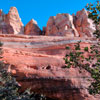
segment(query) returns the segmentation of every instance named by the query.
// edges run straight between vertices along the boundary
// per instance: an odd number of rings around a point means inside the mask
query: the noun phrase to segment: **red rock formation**
[[[58,14],[57,16],[51,17],[50,18],[47,24],[47,25],[46,29],[44,26],[43,31],[47,36],[27,36],[30,35],[40,35],[41,31],[39,27],[37,26],[37,22],[33,20],[32,20],[25,26],[25,30],[23,29],[23,25],[19,17],[17,9],[14,7],[12,7],[9,12],[9,13],[5,15],[2,11],[1,9],[0,12],[0,34],[0,41],[2,41],[4,45],[3,46],[4,56],[3,60],[8,64],[9,63],[10,65],[8,70],[15,76],[22,87],[22,91],[25,89],[30,87],[32,90],[38,93],[42,93],[49,97],[58,99],[59,100],[99,100],[100,96],[93,96],[88,94],[87,87],[88,87],[90,83],[87,79],[91,77],[90,76],[86,71],[82,70],[82,73],[79,73],[79,68],[64,69],[64,61],[63,59],[66,53],[66,48],[65,50],[66,45],[70,45],[73,50],[73,45],[77,42],[81,40],[82,41],[81,46],[81,48],[88,46],[92,43],[92,44],[96,42],[94,38],[90,38],[92,37],[92,33],[95,29],[95,28],[92,22],[88,17],[88,12],[84,10],[80,11],[76,15],[62,14]],[[26,34],[24,35],[15,35],[17,34]]]
[[[43,34],[41,31],[39,27],[38,26],[36,21],[32,19],[25,27],[26,28],[24,28],[18,13],[17,9],[15,7],[11,7],[11,8],[8,14],[4,14],[1,9],[0,12],[0,33],[3,34],[18,34],[35,35],[39,35],[44,34],[48,36],[58,36],[75,37],[93,37],[93,33],[95,30],[95,25],[94,25],[92,20],[88,18],[88,13],[90,12],[88,12],[84,9],[80,11],[78,11],[76,15],[62,14],[57,14],[57,16],[54,16],[50,17],[47,23],[46,29],[45,27],[43,30]]]
[[[94,25],[92,20],[88,18],[88,16],[89,12],[88,12],[84,9],[80,10],[82,11],[78,11],[76,15],[72,15],[72,16],[68,14],[59,14],[56,16],[54,16],[50,17],[47,23],[46,31],[46,35],[59,36],[75,37],[93,37],[93,33],[95,30],[95,25]]]
[[[84,9],[80,10],[82,11],[78,11],[75,17],[75,21],[74,19],[75,24],[74,22],[76,28],[78,32],[80,37],[87,37],[85,36],[89,37],[93,37],[93,33],[95,30],[95,25],[94,25],[92,20],[88,18],[88,16],[89,12],[88,12]]]
[[[11,28],[8,28],[7,22],[6,24],[5,21],[6,15],[2,12],[4,11],[0,10],[0,34],[5,34],[10,33],[7,31]]]
[[[3,14],[2,16],[3,13],[1,9],[0,12],[0,33],[2,33],[2,29],[1,25],[3,18],[2,19]]]
[[[40,29],[38,26],[36,21],[32,19],[25,27],[25,31],[24,34],[27,35],[40,35],[41,34],[41,30]]]
[[[75,37],[76,35],[76,37],[79,36],[79,35],[76,29],[75,28],[74,24],[73,23],[73,17],[71,15],[67,14],[57,14],[57,16],[50,17],[47,23],[46,34],[46,35],[59,36],[60,36]]]
[[[8,25],[9,24],[11,26],[12,26],[14,33],[15,34],[23,34],[24,32],[24,28],[18,13],[17,9],[15,7],[11,7],[9,12],[6,17],[8,18],[5,19]]]
[[[80,40],[84,43],[81,43],[81,47],[88,46],[90,46],[90,43],[94,43],[95,41],[95,39],[91,38],[81,38],[79,37],[75,38],[57,37],[41,36],[37,36],[11,35],[0,35],[0,40],[4,43],[3,48],[4,54],[3,54],[5,63],[10,63],[9,69],[12,73],[17,79],[22,86],[22,90],[23,90],[30,87],[34,91],[38,93],[42,93],[49,97],[58,99],[59,100],[99,100],[100,97],[99,96],[95,97],[90,95],[89,94],[86,88],[87,88],[90,83],[90,82],[86,79],[90,77],[89,73],[88,73],[83,70],[82,69],[82,73],[79,73],[78,68],[64,69],[64,61],[63,59],[66,53],[65,47],[66,45],[70,45],[73,49],[73,43],[75,43]]]
[[[42,35],[45,35],[46,31],[46,27],[43,27],[43,30]]]
[[[1,10],[0,13],[1,13],[0,16],[0,33],[3,34],[23,34],[24,32],[24,28],[18,13],[17,9],[15,7],[11,7],[9,13],[8,14],[4,14]]]

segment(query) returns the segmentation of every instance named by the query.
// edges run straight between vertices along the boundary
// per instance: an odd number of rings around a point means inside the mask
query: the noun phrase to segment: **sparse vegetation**
[[[16,80],[11,74],[11,73],[7,71],[8,63],[7,65],[2,62],[4,61],[0,61],[0,100],[48,100],[45,96],[41,94],[41,95],[31,92],[30,91],[28,88],[25,92],[21,93],[19,91],[21,87],[20,86]],[[0,50],[0,58],[2,58],[2,49],[1,47]],[[2,44],[0,41],[0,48],[2,45]]]
[[[98,1],[93,4],[90,3],[89,5],[88,3],[86,7],[89,12],[90,10],[89,14],[89,18],[91,18],[94,22],[96,26],[96,32],[95,30],[94,35],[97,39],[97,43],[93,45],[89,46],[91,47],[86,47],[83,49],[80,48],[80,43],[82,42],[78,42],[74,47],[74,51],[73,49],[70,53],[66,54],[65,58],[64,58],[66,66],[66,68],[74,67],[78,67],[80,69],[80,73],[82,69],[84,69],[91,74],[91,76],[93,79],[90,86],[88,88],[90,94],[100,94],[100,44],[98,40],[99,40],[100,36],[100,2]],[[70,47],[66,47],[66,48],[68,51]],[[87,56],[83,56],[86,54],[87,52]]]

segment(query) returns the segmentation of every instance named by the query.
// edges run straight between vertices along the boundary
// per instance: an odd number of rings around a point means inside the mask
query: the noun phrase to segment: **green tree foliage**
[[[91,84],[88,88],[90,94],[100,94],[100,45],[99,41],[97,41],[97,43],[93,45],[92,44],[90,48],[88,47],[86,47],[83,49],[80,48],[80,42],[79,42],[74,46],[74,50],[67,54],[66,55],[64,59],[65,60],[66,68],[74,67],[78,67],[80,69],[80,73],[82,69],[84,69],[91,74],[91,76],[93,80],[91,80]],[[94,22],[96,26],[96,32],[95,30],[94,35],[97,39],[98,40],[99,40],[100,36],[100,2],[98,1],[94,2],[96,3],[90,4],[92,3],[88,4],[87,5],[86,7],[89,12],[89,16],[87,17],[91,18]],[[84,56],[85,54],[86,52],[88,56],[86,57]],[[69,48],[71,47],[66,47],[67,50],[71,49]]]
[[[98,0],[97,1],[92,4],[93,3],[87,4],[86,9],[90,12],[88,17],[93,20],[96,26],[96,32],[95,30],[94,35],[98,38],[100,38],[100,1]]]
[[[92,81],[92,82],[88,89],[90,94],[99,94],[100,92],[100,49],[99,51],[100,46],[99,44],[97,45],[93,45],[90,47],[85,47],[81,49],[80,46],[80,42],[81,44],[80,40],[75,46],[74,44],[74,49],[68,53],[66,55],[64,59],[65,60],[66,68],[70,68],[72,67],[81,69],[79,70],[81,73],[82,69],[84,69],[92,75],[90,76],[94,79],[90,81]],[[87,56],[84,55],[87,53]],[[68,51],[70,50],[68,49],[67,49]]]

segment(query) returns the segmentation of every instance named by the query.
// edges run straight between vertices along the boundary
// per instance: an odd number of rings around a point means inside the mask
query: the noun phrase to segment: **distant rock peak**
[[[48,21],[47,24],[48,25],[44,28],[43,26],[43,30],[42,32],[38,25],[36,21],[33,19],[32,19],[27,23],[25,27],[24,26],[19,15],[18,11],[16,7],[11,7],[8,13],[9,14],[4,14],[2,10],[0,10],[0,34],[17,34],[34,35],[40,35],[42,34],[48,36],[58,36],[75,37],[93,37],[93,33],[95,30],[95,25],[94,25],[92,20],[88,18],[88,16],[89,12],[84,9],[81,9],[83,10],[77,12],[76,15],[72,15],[65,13],[62,14],[60,13],[55,16],[51,16]]]
[[[41,33],[41,31],[37,24],[37,22],[33,19],[31,19],[26,25],[24,29],[24,34],[27,35],[40,35]]]
[[[11,7],[9,11],[9,13],[19,14],[18,13],[18,11],[16,7]]]
[[[86,9],[81,9],[83,10],[77,12],[76,17],[76,19],[74,19],[74,23],[76,28],[78,32],[80,37],[93,37],[93,33],[95,30],[95,25],[94,25],[92,20],[88,18],[88,11],[84,10]]]
[[[31,18],[30,23],[38,25],[37,24],[37,23],[33,18],[32,20]]]

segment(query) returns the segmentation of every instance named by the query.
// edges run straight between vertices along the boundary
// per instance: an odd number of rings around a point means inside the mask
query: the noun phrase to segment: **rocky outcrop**
[[[11,26],[5,22],[6,17],[6,13],[5,15],[1,9],[0,11],[0,34],[9,34],[10,32],[13,33],[13,30]]]
[[[74,16],[74,22],[76,29],[78,32],[80,37],[87,37],[85,36],[89,37],[93,37],[93,33],[95,30],[95,25],[94,25],[92,20],[88,18],[88,16],[89,12],[84,9],[82,9],[82,10],[77,12],[76,16]]]
[[[23,34],[24,32],[24,28],[18,13],[17,9],[15,7],[11,7],[9,13],[8,14],[4,14],[1,9],[0,14],[0,34]]]
[[[12,7],[9,12],[8,14],[4,14],[2,10],[0,10],[0,39],[3,43],[3,58],[4,62],[8,65],[10,64],[10,66],[8,66],[8,71],[9,71],[16,77],[18,82],[20,83],[22,87],[22,91],[26,89],[27,88],[31,88],[32,90],[33,91],[37,93],[44,94],[49,97],[54,99],[61,100],[100,100],[100,95],[96,96],[93,96],[88,93],[87,88],[91,82],[87,80],[91,77],[87,71],[83,70],[82,69],[80,74],[78,68],[65,69],[65,64],[63,59],[68,51],[66,53],[66,48],[65,50],[66,45],[71,46],[71,50],[73,50],[73,45],[79,41],[81,40],[81,48],[86,47],[86,46],[90,47],[90,44],[92,44],[96,43],[96,39],[92,37],[94,35],[92,34],[95,29],[95,25],[93,24],[92,20],[88,19],[88,12],[84,9],[80,11],[75,15],[63,14],[59,14],[55,16],[50,17],[48,22],[47,23],[47,27],[44,27],[42,33],[41,31],[37,24],[37,22],[32,19],[24,28],[18,13],[17,9],[14,7]],[[41,35],[39,34],[47,35],[45,36],[27,36],[30,35]]]
[[[7,15],[5,21],[6,19],[7,24],[11,24],[9,25],[12,26],[14,33],[15,34],[23,34],[24,32],[24,27],[19,16],[17,9],[15,7],[11,7],[9,13]]]
[[[25,27],[23,25],[19,16],[17,9],[15,7],[11,7],[9,12],[8,14],[4,14],[2,10],[0,10],[0,33],[3,34],[17,34],[34,35],[39,35],[54,36],[58,36],[75,37],[93,37],[93,33],[95,30],[95,25],[94,25],[92,20],[88,18],[88,16],[89,12],[84,9],[83,8],[80,12],[79,10],[76,15],[72,14],[74,15],[66,14],[58,14],[55,16],[51,16],[48,21],[47,24],[47,26],[43,28],[43,31],[41,31],[41,30],[37,24],[37,22],[36,21],[32,19],[31,21],[27,23]]]
[[[4,33],[2,31],[2,28],[3,16],[4,15],[2,9],[0,11],[0,33]]]
[[[84,9],[80,10],[82,11],[78,11],[76,15],[72,14],[74,15],[64,14],[57,14],[57,16],[54,16],[50,17],[47,23],[46,31],[46,35],[49,36],[49,35],[56,36],[60,36],[75,37],[93,37],[93,33],[95,30],[95,25],[94,25],[92,20],[88,18],[88,16],[89,12]]]
[[[65,50],[66,45],[71,46],[71,50],[73,49],[73,45],[77,42],[81,40],[82,41],[81,46],[82,47],[90,46],[91,43],[95,43],[96,42],[94,38],[88,38],[90,37],[84,38],[76,37],[68,38],[60,36],[59,37],[43,36],[39,36],[15,35],[0,35],[0,39],[3,43],[3,52],[4,50],[3,56],[4,58],[3,59],[6,64],[10,64],[10,66],[8,68],[9,71],[15,76],[22,87],[22,91],[27,88],[30,88],[37,93],[41,93],[44,94],[49,97],[54,99],[61,100],[99,100],[100,96],[93,96],[88,93],[87,88],[90,83],[87,78],[91,78],[89,74],[90,73],[85,72],[87,71],[81,70],[82,72],[80,73],[78,68],[76,68],[66,69],[64,66],[64,61],[63,59],[66,53],[66,48]]]
[[[61,36],[72,37],[76,37],[74,36],[78,37],[79,35],[76,29],[75,28],[75,27],[73,23],[73,17],[71,15],[67,14],[57,14],[57,16],[54,16],[50,17],[47,23],[46,31],[46,35],[49,36],[49,35],[56,36]]]
[[[39,27],[38,26],[36,21],[32,19],[25,27],[24,35],[25,34],[26,35],[40,35],[41,33],[41,31]]]

